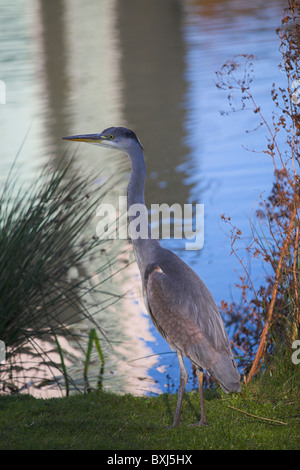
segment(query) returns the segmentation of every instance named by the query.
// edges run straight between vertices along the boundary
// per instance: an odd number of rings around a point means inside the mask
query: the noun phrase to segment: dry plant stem
[[[264,351],[271,322],[275,303],[278,289],[279,281],[283,260],[287,252],[289,242],[290,242],[291,233],[295,223],[297,212],[297,204],[295,204],[294,210],[291,219],[287,232],[286,238],[282,247],[275,275],[275,280],[274,285],[272,291],[272,295],[267,317],[264,328],[261,335],[260,342],[257,352],[250,371],[248,376],[246,380],[246,385],[250,382],[255,373],[259,370],[259,364]]]
[[[299,241],[299,227],[297,227],[296,232],[294,251],[293,270],[295,298],[295,319],[292,332],[292,342],[296,339],[299,327],[300,321],[300,308],[299,303],[298,286],[298,282],[296,268],[297,257],[298,253]]]
[[[228,407],[245,414],[252,417],[264,420],[273,422],[284,425],[287,425],[287,423],[277,420],[269,418],[261,417],[253,414],[247,413],[249,412],[244,411],[232,406],[228,405]]]
[[[298,283],[296,269],[297,256],[299,244],[299,227],[297,227],[296,232],[295,244],[294,249],[294,255],[293,268],[293,272],[295,288],[295,296],[296,306],[298,310],[297,320],[299,323],[299,304],[298,287]]]

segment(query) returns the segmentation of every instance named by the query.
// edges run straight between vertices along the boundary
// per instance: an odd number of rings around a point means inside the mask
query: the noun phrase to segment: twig
[[[296,338],[299,328],[300,321],[299,304],[298,284],[296,267],[298,257],[299,241],[299,227],[297,227],[296,232],[294,251],[293,272],[294,281],[295,309],[294,321],[293,322],[292,340],[293,342]]]
[[[282,247],[275,275],[275,280],[274,285],[272,291],[272,296],[267,315],[266,321],[261,335],[260,342],[257,352],[250,371],[246,381],[246,385],[250,382],[252,378],[259,368],[259,363],[263,354],[265,348],[271,322],[277,294],[279,283],[279,279],[284,258],[286,256],[288,245],[290,241],[291,232],[294,225],[297,212],[297,206],[295,205],[294,209],[289,226],[287,230],[287,235]]]
[[[251,414],[247,412],[232,406],[228,405],[228,407],[238,411],[252,417],[264,420],[273,422],[284,425],[287,425],[287,423],[278,420],[262,417],[252,414]]]
[[[296,271],[297,255],[299,244],[299,225],[296,230],[296,234],[294,250],[293,272],[293,273],[295,288],[295,299],[297,308],[299,309],[299,303],[298,288],[298,284]],[[299,318],[296,319],[299,321]]]

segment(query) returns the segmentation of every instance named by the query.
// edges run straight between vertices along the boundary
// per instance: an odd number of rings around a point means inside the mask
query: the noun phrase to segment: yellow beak
[[[107,140],[107,136],[99,134],[87,134],[83,135],[79,135],[63,137],[64,140],[74,141],[91,143],[94,144],[100,144],[104,141]]]

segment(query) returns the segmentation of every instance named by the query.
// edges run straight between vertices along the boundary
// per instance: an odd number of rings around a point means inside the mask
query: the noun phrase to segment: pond
[[[126,0],[91,0],[84,2],[77,0],[65,0],[14,2],[3,0],[1,4],[0,29],[0,79],[5,85],[5,104],[0,105],[1,152],[0,165],[1,183],[5,180],[11,165],[20,149],[17,165],[20,170],[20,183],[25,188],[37,176],[44,165],[52,159],[58,163],[65,152],[76,153],[76,162],[94,175],[97,185],[101,177],[117,173],[126,157],[91,146],[66,144],[61,138],[67,135],[99,132],[108,126],[121,125],[134,129],[144,146],[147,171],[145,193],[147,206],[156,203],[200,203],[205,207],[204,247],[200,250],[186,251],[184,240],[163,240],[162,244],[175,252],[197,272],[209,288],[218,304],[223,300],[239,299],[240,295],[235,285],[242,268],[231,253],[229,228],[221,220],[221,215],[230,216],[233,223],[241,229],[245,243],[250,235],[249,216],[260,195],[268,196],[273,182],[273,164],[264,154],[251,151],[264,149],[265,131],[251,131],[259,124],[255,115],[250,109],[230,113],[226,93],[216,88],[216,73],[226,60],[238,54],[251,54],[255,55],[253,91],[256,101],[268,118],[272,107],[270,91],[273,82],[279,83],[282,78],[277,68],[280,58],[276,29],[279,25],[286,2],[282,0],[245,2],[241,0]],[[109,389],[138,394],[178,389],[179,369],[176,356],[156,331],[145,312],[139,290],[139,280],[135,266],[131,265],[123,280],[122,289],[137,289],[138,294],[115,307],[108,321],[99,316],[116,342],[113,360],[108,357],[105,385]],[[259,265],[252,268],[255,282],[263,282],[264,273]],[[124,196],[126,188],[121,185],[114,192]],[[189,380],[188,387],[194,387],[194,380]]]

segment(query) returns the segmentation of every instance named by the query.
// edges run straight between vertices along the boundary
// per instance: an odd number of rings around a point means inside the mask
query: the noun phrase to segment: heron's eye
[[[114,138],[114,135],[112,134],[111,134],[107,137],[111,140],[115,139]]]

